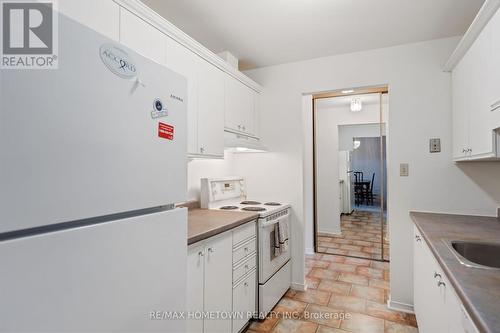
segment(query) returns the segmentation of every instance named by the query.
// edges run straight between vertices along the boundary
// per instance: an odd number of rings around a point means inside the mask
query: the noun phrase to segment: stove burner
[[[249,211],[265,211],[266,209],[267,208],[259,207],[252,206],[248,207],[245,207],[240,210]]]
[[[239,204],[246,205],[258,205],[262,203],[255,201],[254,201],[243,201]]]
[[[238,207],[236,206],[223,206],[218,209],[225,210],[231,210],[238,209]]]
[[[268,203],[264,203],[264,205],[271,206],[281,206],[281,204],[277,202],[266,202]]]

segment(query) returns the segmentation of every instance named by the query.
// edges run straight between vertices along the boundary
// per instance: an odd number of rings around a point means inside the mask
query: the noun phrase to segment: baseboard
[[[414,314],[414,309],[413,305],[395,301],[389,299],[387,303],[388,308],[392,310],[403,312],[407,313]]]
[[[307,286],[304,281],[304,283],[296,283],[292,282],[290,288],[294,290],[301,291],[305,291],[307,290]]]

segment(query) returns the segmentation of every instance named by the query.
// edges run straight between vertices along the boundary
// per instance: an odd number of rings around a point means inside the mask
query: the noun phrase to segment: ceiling
[[[462,35],[473,20],[484,0],[141,0],[182,30],[214,52],[229,51],[240,59],[240,70],[333,55],[434,39]]]

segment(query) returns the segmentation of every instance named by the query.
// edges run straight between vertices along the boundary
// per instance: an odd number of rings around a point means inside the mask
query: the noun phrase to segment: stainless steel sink
[[[500,243],[496,242],[480,241],[450,240],[443,240],[461,263],[469,267],[480,268],[485,269],[500,270]]]

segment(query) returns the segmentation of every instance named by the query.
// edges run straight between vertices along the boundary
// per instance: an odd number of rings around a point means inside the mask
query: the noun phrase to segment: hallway
[[[365,258],[381,259],[381,236],[380,213],[369,212],[365,211],[355,211],[352,215],[341,215],[341,235],[322,234],[318,233],[318,252],[331,254],[351,256]],[[387,233],[387,225],[384,223],[384,260],[390,260],[389,243],[389,239]]]

